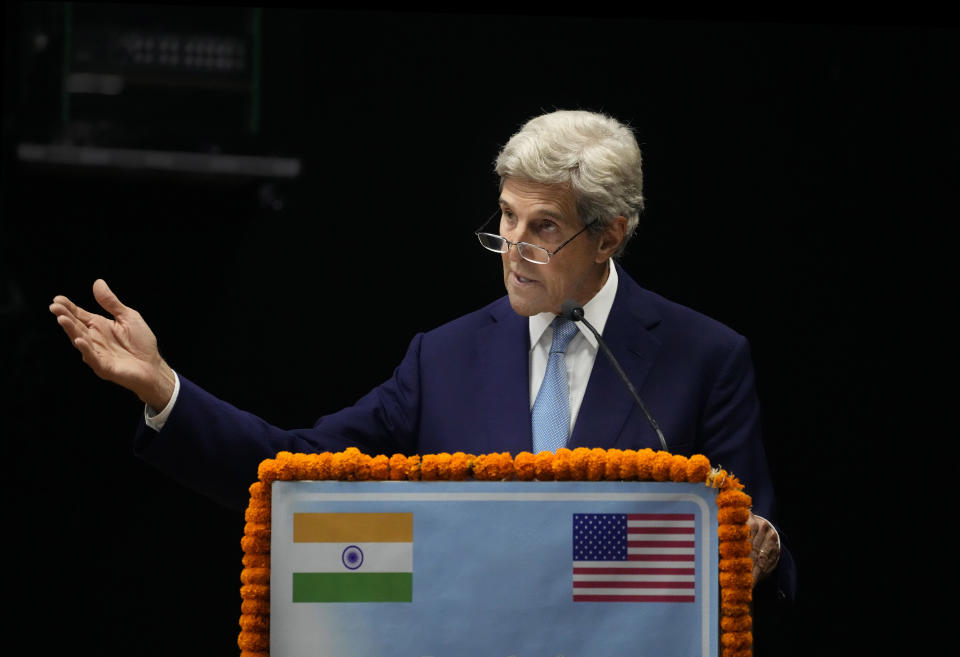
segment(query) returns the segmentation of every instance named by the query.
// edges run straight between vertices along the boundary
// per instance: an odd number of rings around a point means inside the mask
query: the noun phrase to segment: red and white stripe
[[[627,561],[573,561],[573,600],[589,602],[695,602],[695,519],[694,514],[629,514],[627,518]]]

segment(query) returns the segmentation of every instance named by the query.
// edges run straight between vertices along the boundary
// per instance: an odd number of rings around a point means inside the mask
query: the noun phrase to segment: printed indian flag
[[[412,602],[413,560],[413,513],[293,513],[293,555],[290,562],[293,567],[293,602],[324,603],[365,602]]]

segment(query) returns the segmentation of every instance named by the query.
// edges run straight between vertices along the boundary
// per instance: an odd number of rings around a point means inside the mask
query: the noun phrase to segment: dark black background
[[[898,424],[899,387],[917,340],[906,335],[910,317],[931,311],[915,272],[925,265],[944,265],[934,249],[957,210],[946,192],[957,190],[956,27],[925,17],[580,15],[263,10],[262,126],[256,138],[222,147],[301,158],[304,174],[293,182],[224,181],[26,168],[15,156],[18,142],[57,135],[56,81],[42,55],[29,54],[38,14],[55,26],[59,5],[14,4],[4,8],[3,169],[0,247],[4,468],[7,485],[7,594],[18,602],[11,623],[56,655],[82,646],[100,654],[236,654],[242,517],[162,477],[131,454],[130,439],[142,407],[132,395],[91,375],[46,308],[61,292],[92,310],[90,284],[100,276],[150,323],[171,366],[214,393],[283,427],[300,427],[351,402],[389,375],[413,336],[502,295],[498,259],[480,249],[471,233],[494,208],[497,182],[491,165],[501,144],[527,119],[549,109],[589,109],[608,113],[634,126],[645,157],[647,209],[623,265],[642,285],[729,324],[750,339],[755,357],[767,449],[779,497],[781,525],[799,564],[801,594],[795,606],[759,619],[758,654],[840,653],[894,638],[878,617],[845,613],[868,606],[891,614],[876,575],[892,563],[876,532],[897,504],[886,477],[921,444]]]

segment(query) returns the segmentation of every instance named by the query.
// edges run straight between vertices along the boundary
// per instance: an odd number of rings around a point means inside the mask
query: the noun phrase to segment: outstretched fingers
[[[97,279],[93,285],[93,293],[95,298],[102,308],[115,317],[117,317],[129,310],[118,298],[112,291],[103,279]]]

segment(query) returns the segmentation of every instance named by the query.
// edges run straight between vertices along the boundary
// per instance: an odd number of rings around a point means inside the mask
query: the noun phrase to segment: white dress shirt
[[[570,406],[570,424],[568,435],[572,433],[599,347],[595,335],[581,322],[577,322],[578,333],[569,344],[564,357],[567,372]],[[550,311],[529,317],[530,345],[530,406],[532,410],[545,374],[553,337],[552,323],[556,315]],[[616,295],[618,280],[616,267],[610,266],[608,260],[609,274],[606,281],[597,294],[583,306],[585,319],[596,328],[597,332],[602,334]]]

